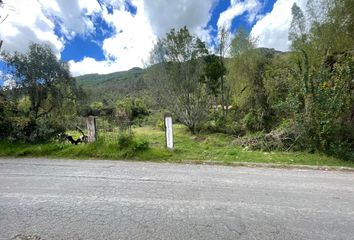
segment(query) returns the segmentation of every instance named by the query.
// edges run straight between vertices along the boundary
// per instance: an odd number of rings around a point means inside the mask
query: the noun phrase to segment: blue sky
[[[143,67],[148,64],[150,51],[157,39],[163,37],[172,27],[177,29],[186,25],[192,33],[204,40],[212,52],[217,38],[217,32],[224,25],[230,32],[231,36],[239,26],[243,26],[257,41],[258,45],[262,47],[268,47],[286,51],[290,45],[287,39],[288,30],[291,19],[291,6],[295,1],[301,6],[305,5],[306,0],[25,0],[4,0],[6,4],[1,11],[1,16],[9,15],[6,21],[1,25],[0,36],[4,41],[3,50],[25,52],[30,42],[39,42],[49,44],[61,59],[70,63],[73,76],[90,73],[107,73],[117,71],[127,70],[133,67]]]

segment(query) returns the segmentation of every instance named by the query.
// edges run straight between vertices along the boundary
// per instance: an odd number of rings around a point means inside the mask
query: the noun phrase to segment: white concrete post
[[[172,119],[172,115],[168,113],[167,112],[164,116],[165,131],[166,145],[167,149],[172,150],[173,150],[173,128]]]

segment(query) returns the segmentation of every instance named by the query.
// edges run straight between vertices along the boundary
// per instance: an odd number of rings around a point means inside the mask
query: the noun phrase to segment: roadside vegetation
[[[12,156],[19,157],[45,157],[54,158],[87,159],[129,160],[179,163],[206,164],[222,164],[226,165],[239,164],[266,163],[284,166],[298,165],[340,167],[349,167],[354,168],[354,163],[349,161],[345,161],[332,157],[326,156],[322,154],[313,154],[301,152],[255,151],[240,147],[235,142],[236,138],[226,134],[221,133],[192,135],[185,126],[178,124],[174,126],[175,147],[174,151],[166,150],[165,145],[164,131],[158,128],[146,127],[138,127],[133,129],[134,134],[134,138],[137,143],[133,143],[129,142],[125,147],[121,149],[117,146],[117,142],[103,141],[98,141],[92,144],[87,144],[73,145],[67,142],[44,143],[40,144],[21,143],[15,144],[4,141],[0,142],[0,157]],[[139,143],[141,148],[133,151],[129,148],[139,145]],[[79,133],[72,132],[73,135],[79,135]]]
[[[257,48],[257,42],[241,27],[231,36],[225,28],[220,29],[215,52],[211,52],[204,42],[184,27],[178,30],[173,29],[157,42],[151,53],[151,64],[145,69],[135,68],[129,71],[104,75],[92,74],[75,79],[71,76],[68,64],[60,61],[47,45],[32,44],[26,54],[16,53],[2,53],[2,60],[7,66],[4,77],[10,78],[12,84],[0,89],[0,156],[44,156],[74,158],[133,159],[139,160],[216,162],[226,164],[236,162],[257,162],[289,164],[343,166],[354,166],[354,2],[350,0],[309,0],[306,9],[300,9],[295,3],[292,8],[293,19],[289,31],[289,39],[292,43],[290,52],[283,53],[273,49]],[[109,127],[99,134],[112,135],[112,140],[103,140],[99,137],[97,143],[72,145],[61,141],[68,134],[77,137],[75,131],[79,127],[80,119],[93,115]],[[171,153],[164,148],[163,112],[172,112],[175,124],[175,149]],[[112,131],[117,128],[120,134]]]

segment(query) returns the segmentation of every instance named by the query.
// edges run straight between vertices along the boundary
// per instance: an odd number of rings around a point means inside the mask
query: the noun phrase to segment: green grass
[[[147,127],[133,129],[136,138],[149,140],[150,148],[146,151],[129,154],[124,150],[119,150],[117,144],[113,142],[97,142],[93,144],[81,144],[76,146],[67,143],[63,144],[61,143],[39,144],[34,145],[28,144],[14,144],[6,142],[0,142],[0,156],[31,157],[73,158],[76,159],[106,159],[119,160],[128,158],[132,160],[176,162],[215,163],[228,165],[238,163],[265,163],[285,165],[337,166],[354,168],[354,162],[345,161],[319,154],[312,154],[301,152],[274,152],[248,151],[233,144],[234,139],[230,136],[222,134],[208,134],[190,135],[186,128],[180,125],[174,125],[174,141],[175,147],[174,151],[169,151],[164,148],[165,140],[163,131]]]

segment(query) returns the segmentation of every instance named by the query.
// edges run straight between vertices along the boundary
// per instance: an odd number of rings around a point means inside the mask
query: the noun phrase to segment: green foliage
[[[99,111],[103,109],[103,103],[98,101],[91,103],[90,106],[92,109],[97,110]]]
[[[132,134],[121,133],[118,138],[118,148],[123,152],[123,156],[126,157],[132,157],[140,153],[148,150],[149,148],[149,142],[146,140],[142,138],[137,138]]]
[[[292,20],[289,31],[289,40],[295,45],[302,42],[306,41],[306,20],[304,15],[300,7],[295,3],[294,3],[291,10],[292,10]]]
[[[14,123],[12,121],[14,121],[13,116],[16,111],[16,107],[14,103],[10,101],[7,100],[5,95],[0,91],[0,139],[3,139],[11,135],[12,130],[13,132],[13,127]]]
[[[17,109],[11,109],[6,116],[11,124],[11,131],[5,136],[15,140],[21,140],[34,142],[37,141],[48,141],[60,133],[65,129],[65,122],[58,120],[62,115],[69,115],[74,116],[76,112],[75,103],[77,94],[77,90],[75,80],[71,77],[67,63],[59,61],[48,45],[31,44],[26,54],[17,53],[11,54],[4,53],[3,58],[16,81],[17,87],[13,89],[7,89],[3,90],[4,95],[8,96],[4,99],[15,105]]]
[[[25,96],[23,97],[22,97],[19,101],[17,106],[18,110],[26,114],[28,114],[30,111],[31,106],[31,102],[29,96]]]
[[[293,89],[292,97],[296,99],[294,102],[299,102],[292,111],[295,113],[295,118],[299,125],[305,130],[303,135],[308,147],[323,152],[349,159],[353,157],[354,141],[352,128],[354,119],[350,117],[353,112],[354,103],[353,99],[354,87],[352,80],[354,76],[353,73],[353,52],[348,50],[352,44],[352,40],[348,41],[348,36],[353,36],[352,27],[348,25],[352,20],[353,13],[352,9],[344,9],[350,1],[343,0],[331,5],[329,1],[309,1],[308,8],[309,16],[307,25],[311,26],[307,32],[292,29],[291,35],[297,37],[293,39],[292,46],[296,53],[294,60],[297,66],[295,69],[293,76],[300,83],[299,87]],[[320,2],[324,9],[321,16],[317,14],[314,8]],[[299,16],[299,9],[297,11],[298,15],[293,13],[293,23],[300,25]],[[345,30],[339,34],[339,22]]]
[[[253,132],[258,131],[269,131],[272,126],[272,118],[273,110],[269,104],[268,97],[264,82],[264,76],[275,54],[275,50],[261,49],[256,49],[254,40],[249,37],[241,27],[236,33],[235,37],[232,41],[231,50],[232,58],[228,66],[229,70],[228,83],[232,92],[233,101],[244,114],[243,120],[242,121],[247,131]]]
[[[202,82],[206,83],[207,88],[210,93],[216,97],[217,97],[221,90],[220,88],[221,86],[221,79],[226,73],[226,69],[224,65],[224,62],[218,56],[214,55],[207,55],[205,58],[205,66],[204,75],[201,80]]]
[[[137,99],[132,100],[132,104],[131,109],[132,120],[134,120],[138,118],[141,118],[145,116],[149,115],[149,111],[146,105],[142,99],[141,99],[135,98]]]
[[[231,47],[231,55],[234,57],[244,56],[244,54],[255,48],[255,40],[250,37],[246,32],[244,28],[242,26],[237,29],[235,36],[232,40]]]
[[[139,123],[142,119],[143,118],[149,115],[149,111],[144,101],[138,98],[133,99],[129,98],[124,98],[126,99],[120,99],[116,101],[116,117],[121,121],[129,121],[135,123]]]
[[[129,150],[117,148],[117,143],[98,142],[91,144],[84,144],[76,145],[55,143],[45,144],[36,144],[12,143],[0,141],[0,156],[16,156],[20,157],[27,156],[37,157],[41,156],[57,158],[82,159],[95,158],[117,160],[128,158],[134,160],[146,160],[158,162],[199,163],[226,164],[238,164],[242,165],[250,163],[265,163],[278,164],[283,166],[294,165],[337,166],[341,166],[354,167],[354,163],[318,154],[311,154],[300,152],[275,152],[251,151],[246,148],[240,148],[234,138],[224,134],[205,134],[191,135],[186,127],[179,125],[174,125],[175,151],[169,151],[165,149],[164,131],[159,130],[148,127],[133,129],[137,140],[142,139],[149,139],[149,148],[143,151],[129,152]]]
[[[134,144],[133,148],[134,152],[140,152],[145,151],[149,149],[149,142],[147,140],[143,139],[137,139]]]
[[[97,101],[102,102],[106,105],[113,106],[117,98],[132,97],[141,97],[142,95],[146,95],[145,91],[147,88],[145,81],[146,70],[139,68],[133,68],[127,71],[117,72],[103,75],[95,74],[83,75],[76,78],[78,85],[82,87],[87,93],[85,97],[89,103]]]
[[[303,150],[305,146],[303,137],[304,137],[303,133],[297,124],[290,120],[284,120],[279,126],[268,133],[262,132],[254,132],[256,133],[246,135],[237,139],[235,143],[250,150],[276,151],[288,152],[289,151],[296,151]]]
[[[191,35],[186,27],[185,27],[176,32],[173,28],[165,37],[156,44],[151,56],[154,63],[160,64],[156,71],[157,80],[153,79],[152,86],[158,98],[164,99],[157,101],[165,103],[161,107],[165,107],[174,114],[175,118],[189,128],[191,132],[196,132],[199,127],[207,120],[208,110],[208,92],[206,86],[200,80],[204,73],[204,61],[203,57],[208,54],[205,44],[200,39],[195,36]]]
[[[292,9],[293,19],[289,31],[292,52],[282,53],[272,49],[256,48],[256,43],[243,28],[238,29],[231,43],[231,59],[224,58],[227,47],[226,38],[220,39],[218,55],[209,54],[204,43],[185,28],[177,31],[173,29],[163,38],[159,40],[151,54],[154,65],[145,70],[136,68],[123,72],[104,75],[86,75],[77,78],[86,93],[76,88],[75,82],[70,76],[67,65],[57,60],[48,47],[33,45],[27,54],[5,55],[4,59],[15,69],[13,73],[19,87],[12,89],[2,89],[0,93],[0,137],[13,140],[44,141],[65,130],[69,120],[76,115],[76,106],[80,104],[80,116],[94,115],[129,123],[129,130],[132,122],[137,126],[153,126],[142,138],[122,133],[112,151],[103,143],[80,147],[83,155],[96,157],[107,156],[147,159],[157,156],[177,160],[194,158],[199,160],[220,158],[232,162],[238,157],[252,161],[251,155],[256,158],[265,157],[262,153],[245,154],[231,143],[241,146],[244,150],[321,152],[350,160],[354,158],[354,59],[353,43],[354,33],[353,0],[309,0],[305,12],[295,4]],[[164,126],[162,113],[166,110],[173,113],[174,122],[183,123],[187,128],[177,126],[176,151],[172,154],[164,150],[163,130]],[[305,158],[314,159],[313,155],[307,155],[297,162],[306,163]],[[236,139],[214,133],[223,133],[240,137]],[[197,135],[190,136],[186,129]],[[78,156],[82,153],[71,148]],[[76,99],[77,94],[86,100]],[[106,153],[101,152],[100,147],[105,148]]]
[[[247,113],[242,120],[242,122],[247,130],[251,132],[256,132],[262,129],[262,124],[261,126],[262,121],[258,118],[262,115],[255,111],[251,111]]]
[[[119,149],[124,149],[132,146],[134,142],[134,138],[133,134],[129,134],[123,133],[119,135],[118,140],[118,145]]]
[[[93,116],[106,117],[111,118],[114,116],[115,108],[112,106],[100,101],[96,101],[89,104],[86,103],[88,102],[83,102],[81,106],[80,104],[79,111],[79,115],[84,117]]]

